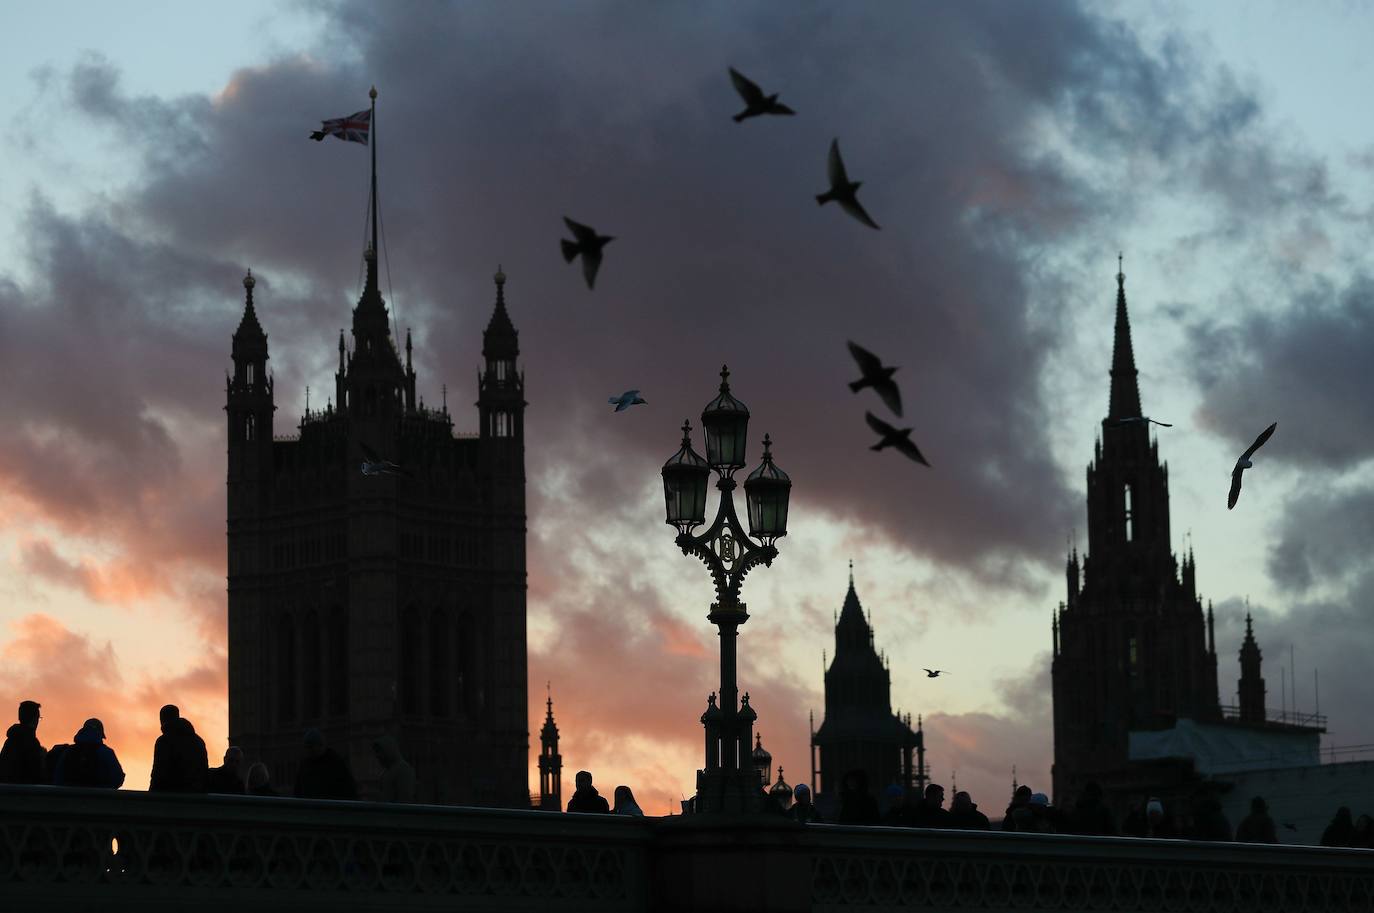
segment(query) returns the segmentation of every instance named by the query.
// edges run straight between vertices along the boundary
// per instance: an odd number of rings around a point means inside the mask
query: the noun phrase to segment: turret
[[[559,732],[553,717],[551,691],[546,699],[546,717],[540,734],[541,750],[539,758],[540,784],[540,808],[556,811],[562,811],[561,794],[561,771],[562,759],[559,750]]]
[[[480,436],[485,440],[509,439],[512,443],[523,444],[524,381],[523,374],[517,373],[518,335],[508,314],[504,297],[505,274],[499,267],[494,279],[496,287],[496,300],[492,315],[483,335],[484,368],[479,375],[479,394]]]
[[[1265,720],[1265,701],[1266,693],[1264,680],[1261,676],[1261,666],[1262,654],[1253,635],[1251,615],[1246,613],[1246,634],[1239,652],[1241,675],[1238,685],[1240,706],[1239,713],[1241,721],[1259,723]]]
[[[256,281],[249,270],[243,281],[245,292],[245,310],[232,340],[231,353],[233,372],[226,380],[226,400],[228,452],[228,513],[231,520],[256,511],[266,493],[265,483],[271,470],[274,402],[272,378],[267,374],[268,342],[255,310],[253,294]]]

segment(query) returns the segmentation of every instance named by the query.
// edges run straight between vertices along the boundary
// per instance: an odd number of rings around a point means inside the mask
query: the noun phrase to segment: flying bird
[[[1238,499],[1242,485],[1242,476],[1245,469],[1251,468],[1253,464],[1250,458],[1258,448],[1266,442],[1276,429],[1276,421],[1263,431],[1243,454],[1238,459],[1232,471],[1231,478],[1231,485],[1228,498],[1228,510],[1233,509]]]
[[[566,262],[570,263],[580,254],[582,258],[583,273],[589,289],[594,288],[594,282],[602,260],[602,250],[607,243],[614,240],[613,236],[598,235],[593,228],[576,222],[564,216],[565,223],[576,238],[576,242],[564,239],[560,240],[562,252]]]
[[[608,399],[608,403],[616,406],[615,412],[619,413],[626,410],[632,405],[647,404],[647,401],[643,399],[639,396],[639,390],[629,390],[619,396],[613,396]]]
[[[927,678],[936,678],[942,674],[949,674],[943,670],[933,670],[926,668],[922,669],[927,673]]]
[[[858,202],[856,192],[863,182],[851,182],[848,178],[841,156],[837,138],[832,141],[829,154],[828,167],[828,177],[831,185],[829,190],[816,196],[818,204],[823,205],[827,202],[837,201],[843,210],[856,219],[874,229],[880,229]]]
[[[398,464],[392,461],[382,459],[376,452],[365,443],[359,442],[364,458],[361,467],[362,473],[368,476],[385,475],[402,475],[409,476],[409,473]]]
[[[794,110],[778,102],[778,94],[765,95],[759,86],[730,66],[729,71],[734,88],[746,104],[746,109],[732,118],[737,124],[747,118],[766,114],[783,115],[795,115]]]
[[[911,428],[898,429],[877,418],[870,412],[866,412],[865,416],[868,424],[872,430],[882,436],[879,442],[869,448],[876,451],[892,446],[911,459],[928,467],[930,466],[915,444],[910,439]]]
[[[1297,831],[1296,825],[1290,822],[1283,822],[1282,825],[1285,828],[1291,831]]]
[[[849,383],[850,390],[856,393],[865,386],[871,386],[891,411],[900,417],[902,413],[900,393],[892,377],[897,368],[883,366],[880,358],[849,340],[847,344],[851,354],[857,363],[863,375],[861,379]]]
[[[1123,417],[1115,420],[1111,423],[1115,425],[1139,424],[1143,423],[1159,425],[1165,427],[1173,427],[1172,423],[1168,423],[1156,420],[1146,416]]]

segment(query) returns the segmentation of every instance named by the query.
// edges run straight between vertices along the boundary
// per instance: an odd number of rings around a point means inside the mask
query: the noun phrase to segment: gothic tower
[[[304,414],[296,435],[273,440],[273,383],[265,374],[267,338],[255,314],[251,276],[244,318],[233,340],[234,373],[228,384],[229,694],[230,740],[269,765],[275,781],[289,788],[298,767],[302,730],[315,727],[351,762],[365,797],[377,787],[381,773],[369,746],[379,735],[392,734],[415,767],[420,801],[525,807],[529,803],[525,607],[523,375],[518,372],[516,334],[504,300],[505,274],[496,275],[496,302],[484,340],[485,370],[479,374],[479,434],[458,436],[447,408],[428,409],[417,395],[412,342],[407,333],[404,363],[391,332],[391,318],[380,292],[375,245],[368,244],[366,284],[352,314],[352,348],[340,337],[334,404]],[[400,465],[400,472],[365,473],[361,468],[368,453]]]
[[[1143,416],[1124,288],[1125,275],[1119,269],[1108,409],[1087,475],[1088,551],[1081,561],[1075,548],[1066,563],[1067,596],[1052,620],[1054,723],[1054,789],[1057,800],[1078,792],[1086,781],[1096,779],[1106,788],[1126,767],[1130,731],[1171,728],[1179,717],[1207,723],[1220,720],[1214,639],[1210,637],[1195,583],[1195,563],[1190,550],[1181,567],[1171,548],[1167,465],[1160,462],[1158,447]]]
[[[912,754],[919,742],[907,721],[892,712],[890,698],[890,673],[874,646],[874,635],[856,594],[851,561],[849,587],[835,625],[835,654],[825,674],[825,714],[821,727],[812,734],[812,751],[820,753],[820,797],[837,798],[844,775],[851,770],[863,770],[868,778],[868,788],[875,796],[892,782],[909,788],[915,785]]]
[[[1265,719],[1265,702],[1266,692],[1264,680],[1261,676],[1261,651],[1253,636],[1251,615],[1247,612],[1246,619],[1246,634],[1239,652],[1241,675],[1238,685],[1239,701],[1239,717],[1242,722],[1264,723]]]
[[[546,718],[540,733],[541,749],[538,763],[540,774],[540,797],[539,808],[547,810],[562,811],[561,792],[561,775],[562,759],[559,750],[559,735],[552,711],[551,693],[546,700]]]

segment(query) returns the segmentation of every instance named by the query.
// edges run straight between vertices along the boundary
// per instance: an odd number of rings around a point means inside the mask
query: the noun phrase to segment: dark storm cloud
[[[1223,322],[1212,319],[1196,321],[1189,337],[1193,372],[1204,396],[1201,421],[1230,440],[1238,455],[1270,421],[1280,422],[1274,439],[1259,454],[1257,460],[1284,461],[1317,470],[1345,470],[1374,454],[1374,405],[1369,398],[1369,353],[1374,350],[1374,281],[1361,273],[1342,287],[1322,277],[1309,278],[1291,297],[1289,306],[1278,311],[1253,311],[1238,320]]]
[[[737,391],[778,442],[778,461],[796,477],[798,503],[863,518],[909,548],[1000,578],[1008,558],[1045,560],[1058,546],[1044,531],[1069,526],[1074,506],[1040,429],[1040,370],[1054,351],[1057,319],[1030,316],[1026,265],[1047,245],[1094,230],[1105,208],[1104,191],[1035,140],[1037,125],[1051,119],[1104,159],[1145,147],[1162,159],[1221,146],[1255,116],[1238,88],[1207,98],[1189,57],[1173,44],[1161,58],[1146,54],[1126,29],[1063,3],[1024,7],[976,4],[792,9],[786,18],[767,7],[658,8],[636,4],[519,7],[343,5],[334,9],[321,54],[239,72],[220,97],[159,102],[127,97],[106,65],[87,61],[72,74],[71,93],[83,110],[158,149],[130,205],[147,223],[187,247],[282,270],[314,286],[316,301],[290,319],[268,301],[259,307],[273,341],[306,335],[306,316],[328,327],[346,321],[343,293],[354,288],[367,149],[303,138],[318,120],[363,107],[368,84],[378,83],[382,198],[401,323],[417,325],[422,386],[434,401],[441,383],[469,394],[496,262],[503,262],[529,379],[531,462],[535,475],[562,460],[569,442],[584,434],[607,443],[619,473],[585,490],[589,510],[621,500],[673,450],[676,425],[713,395],[715,365],[731,362]],[[870,450],[861,401],[849,394],[844,338],[885,344],[936,473],[921,473]],[[811,202],[825,182],[825,148],[837,134],[883,234],[871,236]],[[784,124],[731,123],[730,63],[786,89],[801,113]],[[556,244],[564,212],[616,235],[594,294],[558,258]],[[653,409],[607,431],[608,417],[579,409],[629,385],[643,389]]]

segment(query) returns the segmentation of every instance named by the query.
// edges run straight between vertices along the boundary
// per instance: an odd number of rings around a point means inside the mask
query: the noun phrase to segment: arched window
[[[430,643],[430,661],[429,665],[431,698],[429,711],[432,716],[441,717],[448,715],[449,676],[451,669],[451,629],[448,615],[436,607],[431,613],[429,637]]]
[[[1124,485],[1124,522],[1125,538],[1127,542],[1133,541],[1133,507],[1132,488],[1130,484]]]
[[[421,621],[419,611],[413,606],[409,606],[404,611],[399,632],[400,648],[399,664],[400,680],[399,696],[402,712],[411,714],[420,712],[420,667],[419,641],[421,634]]]
[[[329,707],[331,714],[340,715],[346,714],[348,710],[348,616],[346,608],[340,607],[334,610],[328,634],[329,644]]]
[[[323,684],[321,673],[321,656],[320,641],[322,633],[320,629],[318,615],[313,609],[306,613],[301,633],[303,652],[303,715],[308,720],[317,720],[321,714],[321,691]]]
[[[246,417],[244,426],[245,438],[246,441],[252,441],[256,440],[255,416],[250,415]]]
[[[277,658],[279,709],[279,716],[282,721],[293,721],[296,716],[296,646],[294,623],[289,613],[283,612],[278,623]]]
[[[251,388],[255,379],[255,365],[250,362],[246,366],[246,383]]]

